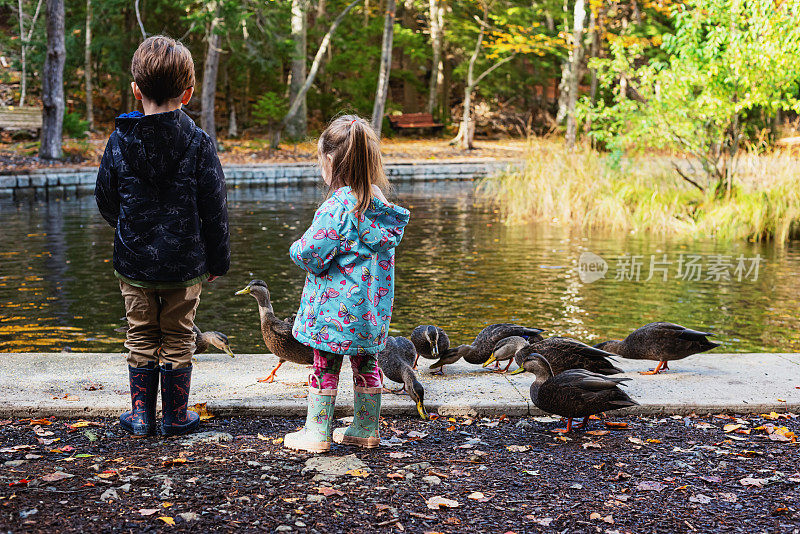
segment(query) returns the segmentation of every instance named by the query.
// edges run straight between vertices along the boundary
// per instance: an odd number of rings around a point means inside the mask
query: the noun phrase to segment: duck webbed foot
[[[668,369],[667,364],[667,362],[663,361],[659,361],[658,365],[653,370],[640,372],[641,375],[653,375],[658,374],[662,371]]]
[[[431,375],[444,376],[444,365],[443,365],[438,368],[438,369],[431,372]]]
[[[274,382],[276,373],[277,373],[278,369],[282,366],[285,361],[286,360],[279,360],[278,364],[273,369],[268,376],[262,379],[257,380],[263,383],[270,383]]]
[[[397,389],[394,389],[383,387],[383,393],[389,393],[397,395],[407,395],[407,393],[405,390],[405,386],[404,386]]]

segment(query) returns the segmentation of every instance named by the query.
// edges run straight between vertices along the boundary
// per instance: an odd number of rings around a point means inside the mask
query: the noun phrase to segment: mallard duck
[[[228,339],[226,335],[217,331],[212,331],[204,332],[200,330],[198,326],[194,323],[193,330],[196,336],[195,341],[196,347],[191,361],[197,361],[194,355],[205,353],[211,345],[216,347],[233,358],[235,355],[230,348]],[[125,325],[114,329],[116,331],[122,333],[127,333],[129,326]]]
[[[432,325],[422,325],[415,328],[411,334],[410,339],[416,351],[416,356],[412,367],[416,369],[418,360],[420,356],[427,359],[438,360],[440,355],[450,348],[450,341],[448,336],[442,328]]]
[[[378,363],[385,376],[395,382],[404,384],[400,391],[405,390],[416,404],[419,416],[426,421],[429,417],[424,407],[424,389],[413,370],[411,366],[415,358],[416,351],[411,341],[404,337],[388,337],[385,348],[378,355]]]
[[[483,364],[490,358],[495,346],[500,340],[513,336],[517,336],[531,340],[538,341],[543,339],[540,334],[545,330],[506,323],[489,325],[478,334],[472,344],[461,345],[444,352],[438,361],[431,365],[430,369],[442,368],[446,364],[453,363],[462,358],[470,364]]]
[[[538,353],[531,353],[526,358],[526,362],[530,361],[529,367],[536,375],[536,379],[530,388],[531,401],[543,411],[567,418],[566,432],[571,431],[573,418],[584,417],[578,428],[586,428],[590,416],[612,410],[620,409],[638,404],[619,388],[622,383],[631,379],[622,377],[610,377],[582,369],[570,369],[556,375],[547,359]]]
[[[297,341],[292,334],[292,324],[279,319],[274,313],[267,284],[261,280],[252,280],[246,287],[236,292],[235,295],[251,294],[258,302],[262,334],[266,347],[279,358],[278,364],[262,382],[273,382],[277,371],[285,361],[306,365],[313,365],[313,349]]]
[[[501,340],[496,346],[492,357],[485,363],[484,368],[494,361],[510,360],[505,370],[511,365],[512,356],[519,367],[510,374],[518,374],[526,370],[523,365],[527,354],[536,353],[543,355],[551,365],[556,376],[567,369],[585,369],[589,371],[605,375],[618,374],[624,372],[612,364],[609,359],[615,357],[611,353],[595,348],[573,339],[562,337],[553,337],[531,343],[517,336]]]
[[[664,370],[668,370],[667,362],[682,359],[692,355],[710,350],[720,345],[706,338],[714,334],[689,329],[677,324],[666,322],[655,322],[646,325],[634,331],[623,340],[612,340],[599,343],[594,347],[619,355],[624,358],[642,360],[653,360],[659,362],[655,369],[640,373],[647,375],[656,374]]]

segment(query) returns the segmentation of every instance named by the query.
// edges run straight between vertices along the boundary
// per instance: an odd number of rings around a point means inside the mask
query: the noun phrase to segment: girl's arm
[[[347,221],[347,213],[344,206],[339,202],[331,198],[318,209],[311,226],[300,239],[294,242],[290,248],[290,257],[297,266],[313,274],[319,275],[327,270],[331,262],[338,252],[342,237]]]

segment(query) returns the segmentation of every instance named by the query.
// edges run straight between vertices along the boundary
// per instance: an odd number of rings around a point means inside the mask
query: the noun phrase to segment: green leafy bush
[[[88,121],[82,119],[80,114],[72,112],[65,112],[63,122],[63,131],[67,137],[78,139],[82,139],[87,137]]]

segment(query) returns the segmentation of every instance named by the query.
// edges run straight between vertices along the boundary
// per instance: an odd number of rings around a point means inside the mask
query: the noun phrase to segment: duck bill
[[[427,412],[422,402],[418,401],[416,404],[417,409],[421,419],[425,420],[429,420],[430,417]]]
[[[520,367],[510,372],[509,375],[514,375],[523,373],[526,370],[522,367]]]
[[[432,356],[439,358],[439,352],[438,345],[432,345],[432,352],[431,350]]]
[[[443,367],[444,363],[442,360],[437,360],[437,361],[430,365],[429,368],[430,369],[438,369],[442,367]]]
[[[248,286],[234,293],[237,295],[250,294],[251,291],[250,286]]]
[[[497,361],[493,353],[488,360],[481,366],[484,367],[488,367],[488,366],[496,361]]]
[[[223,347],[223,351],[232,358],[235,358],[235,355],[230,348],[229,345],[224,345]]]

